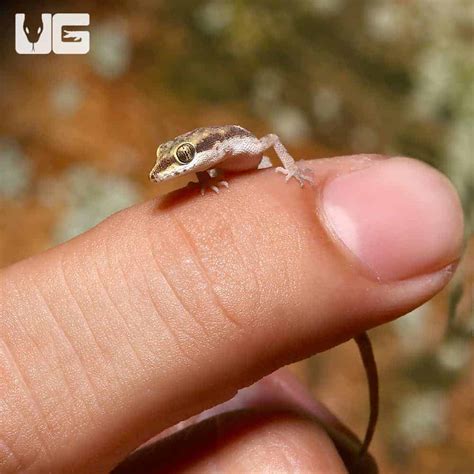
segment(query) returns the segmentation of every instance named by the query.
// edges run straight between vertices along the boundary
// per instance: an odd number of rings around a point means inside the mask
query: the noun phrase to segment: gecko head
[[[179,140],[175,139],[162,144],[158,148],[156,153],[157,159],[155,164],[149,175],[150,181],[160,182],[168,180],[177,176],[196,171],[196,165],[199,155],[194,144],[189,141]]]

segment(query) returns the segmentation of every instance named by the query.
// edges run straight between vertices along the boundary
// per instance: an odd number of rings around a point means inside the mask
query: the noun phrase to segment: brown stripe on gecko
[[[155,167],[155,173],[160,172],[165,170],[172,164],[176,162],[176,161],[173,155],[169,155],[162,158],[156,163]]]
[[[196,141],[196,151],[199,153],[208,150],[212,148],[216,142],[221,142],[227,139],[236,137],[240,137],[253,136],[249,131],[239,126],[231,125],[232,126],[216,127],[212,127],[212,133],[204,134]]]

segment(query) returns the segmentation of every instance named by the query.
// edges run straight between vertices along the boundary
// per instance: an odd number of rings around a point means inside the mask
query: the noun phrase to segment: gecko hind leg
[[[265,169],[273,167],[273,165],[269,157],[267,156],[263,156],[258,166],[258,169]]]
[[[291,178],[295,178],[299,183],[302,188],[304,185],[304,181],[306,181],[313,185],[313,181],[309,174],[310,170],[304,170],[300,169],[293,158],[282,143],[277,135],[273,134],[269,134],[261,138],[259,141],[262,148],[261,151],[262,153],[273,147],[283,166],[275,169],[276,172],[285,174],[287,183]]]

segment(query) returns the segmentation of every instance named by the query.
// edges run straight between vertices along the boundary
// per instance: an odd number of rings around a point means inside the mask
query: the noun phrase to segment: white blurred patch
[[[440,109],[444,104],[448,97],[453,97],[457,87],[456,80],[457,72],[455,67],[455,63],[450,51],[440,47],[434,47],[426,49],[418,55],[416,67],[415,87],[410,105],[416,117],[420,119],[427,119],[437,115]]]
[[[273,128],[276,134],[281,138],[283,142],[291,143],[295,143],[301,140],[308,138],[311,130],[310,126],[303,113],[298,108],[287,106],[282,106],[271,113],[270,118],[269,116]]]
[[[305,3],[309,6],[315,11],[321,15],[326,16],[331,16],[340,13],[346,4],[346,0],[305,0]]]
[[[253,101],[256,109],[265,112],[267,107],[279,102],[283,91],[283,81],[280,73],[270,69],[261,69],[255,74],[253,82]]]
[[[31,163],[23,153],[16,141],[6,138],[0,138],[0,197],[11,199],[17,199],[22,197],[26,194],[31,182],[32,174]]]
[[[50,97],[51,98],[51,102],[56,112],[63,116],[72,116],[78,109],[83,100],[84,96],[83,90],[81,88],[76,82],[68,80],[70,81],[62,81],[61,83],[53,85]]]
[[[223,0],[219,1],[211,0],[206,3],[195,11],[195,18],[198,25],[203,31],[210,33],[217,33],[226,28],[231,23],[234,16],[234,6],[231,2]]]
[[[102,77],[109,79],[113,79],[119,77],[127,71],[129,67],[131,59],[131,45],[126,22],[122,20],[109,20],[92,29],[91,34],[91,48],[88,57],[94,70]]]
[[[87,166],[74,166],[67,171],[64,176],[56,184],[57,193],[65,197],[67,209],[62,218],[58,220],[55,231],[55,239],[57,243],[63,242],[87,230],[97,224],[110,215],[135,203],[139,200],[139,192],[130,180],[118,177],[102,174],[94,169]]]
[[[404,34],[404,30],[406,23],[406,13],[403,6],[394,1],[385,1],[372,4],[367,7],[365,18],[368,32],[371,37],[379,41],[388,42],[393,42],[399,39]]]
[[[320,87],[313,97],[313,111],[315,116],[319,121],[324,123],[334,121],[339,117],[341,109],[341,97],[334,89],[327,87]]]
[[[449,340],[443,343],[437,351],[436,357],[441,366],[453,372],[459,371],[466,367],[471,357],[471,351],[466,341],[459,339],[455,339],[453,340]]]
[[[410,446],[415,446],[422,443],[434,443],[442,441],[445,437],[447,433],[447,403],[442,393],[434,391],[409,396],[401,400],[398,413],[398,432],[402,442]]]
[[[399,339],[402,350],[407,354],[416,354],[422,352],[426,347],[426,338],[424,337],[427,331],[427,327],[431,308],[431,304],[428,302],[417,308],[404,316],[389,323],[395,332]]]

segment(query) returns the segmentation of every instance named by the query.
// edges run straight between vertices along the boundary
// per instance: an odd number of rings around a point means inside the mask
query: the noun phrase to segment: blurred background
[[[451,285],[428,304],[391,324],[371,331],[381,376],[381,416],[373,447],[382,473],[471,474],[474,470],[474,370],[472,358],[474,257],[473,223],[474,193],[474,6],[473,0],[151,0],[10,2],[2,1],[0,19],[0,266],[5,266],[79,234],[112,213],[160,192],[147,179],[159,143],[198,126],[237,123],[261,135],[274,130],[297,158],[311,158],[353,153],[376,152],[417,157],[445,172],[455,184],[463,200],[467,226],[465,255]],[[356,346],[351,342],[297,364],[292,368],[339,417],[362,436],[368,417],[366,385],[363,369],[354,364]],[[84,12],[91,15],[91,52],[83,56],[19,55],[15,52],[14,13]]]

